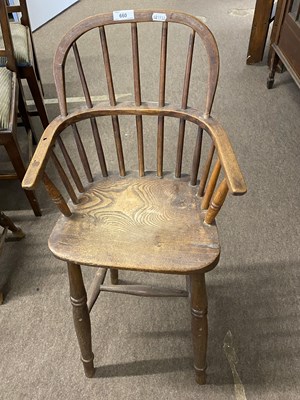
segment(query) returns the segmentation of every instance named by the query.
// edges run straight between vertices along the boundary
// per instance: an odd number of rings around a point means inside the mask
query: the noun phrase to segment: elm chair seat
[[[30,51],[31,44],[30,43],[30,35],[29,28],[19,23],[15,22],[10,22],[10,28],[14,46],[14,50],[15,58],[17,65],[18,66],[22,67],[26,66],[30,66],[32,63]],[[7,61],[6,57],[0,57],[0,65],[1,67],[5,66]],[[2,33],[0,30],[0,48],[4,48],[4,43]]]
[[[158,272],[163,268],[171,273],[189,273],[203,269],[207,271],[213,268],[218,262],[220,250],[216,225],[210,226],[203,224],[200,205],[197,196],[197,188],[187,184],[184,180],[173,181],[172,174],[161,179],[152,173],[141,180],[137,174],[132,173],[121,180],[116,177],[109,177],[104,181],[95,183],[82,195],[78,205],[72,205],[73,212],[70,218],[60,217],[49,239],[49,247],[56,257],[83,265],[114,267],[121,269],[140,270]],[[133,242],[138,244],[135,251],[127,252]]]
[[[0,104],[0,129],[7,129],[9,125],[10,117],[12,91],[13,79],[12,81],[13,73],[6,68],[0,68],[0,85],[1,89]]]

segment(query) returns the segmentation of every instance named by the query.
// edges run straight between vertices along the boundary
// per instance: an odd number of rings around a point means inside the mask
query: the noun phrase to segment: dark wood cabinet
[[[284,65],[300,88],[300,0],[286,0],[284,6],[281,8],[278,20],[278,25],[274,42],[272,46],[274,51],[271,63],[271,70],[267,84],[268,88],[272,88],[274,81],[274,77],[278,62],[282,61]]]

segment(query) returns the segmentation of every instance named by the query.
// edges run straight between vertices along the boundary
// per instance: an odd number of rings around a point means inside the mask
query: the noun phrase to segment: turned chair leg
[[[81,359],[83,363],[85,375],[88,377],[92,377],[95,372],[93,360],[94,359],[94,355],[92,351],[91,334],[91,327],[90,318],[87,306],[87,297],[84,285],[80,266],[74,263],[68,262],[68,268],[70,288],[70,297],[73,308],[73,318],[77,337],[81,353]]]
[[[270,72],[267,81],[267,88],[270,89],[273,87],[274,81],[274,77],[276,72],[277,66],[280,60],[277,54],[274,51],[274,54],[272,58],[270,68]]]
[[[192,335],[194,355],[194,366],[196,377],[196,382],[199,384],[206,384],[206,364],[207,342],[208,331],[207,314],[207,299],[205,282],[205,278],[204,274],[191,275],[191,303],[192,325]]]
[[[116,285],[118,284],[118,270],[116,269],[110,269],[110,276],[111,284]]]

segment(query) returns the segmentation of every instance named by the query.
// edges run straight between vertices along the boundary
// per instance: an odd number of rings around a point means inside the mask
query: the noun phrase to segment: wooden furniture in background
[[[269,89],[273,87],[274,82],[274,78],[278,63],[280,60],[282,62],[297,84],[300,88],[300,0],[286,0],[282,5],[278,19],[278,26],[276,30],[274,41],[272,45],[274,52],[272,55],[271,64],[271,71],[268,78],[267,85]]]
[[[0,0],[1,4],[1,15],[0,15],[2,30],[0,36],[0,49],[5,43],[6,50],[0,50],[0,67],[5,67],[7,62],[7,52],[11,52],[12,56],[14,57],[17,68],[17,74],[20,86],[22,85],[22,79],[26,79],[36,107],[36,111],[30,112],[30,115],[36,115],[40,117],[43,127],[46,128],[49,123],[43,97],[43,92],[36,54],[34,46],[27,7],[26,0],[20,0],[20,4],[11,6],[7,4],[7,0]],[[21,13],[21,17],[20,22],[9,22],[7,25],[6,21],[10,13]],[[23,96],[19,98],[23,102]]]
[[[220,250],[215,218],[220,210],[228,192],[236,196],[246,193],[246,187],[226,132],[210,114],[219,75],[219,56],[215,39],[204,23],[193,16],[176,11],[154,10],[100,14],[86,19],[74,26],[64,37],[58,47],[54,62],[54,75],[61,115],[51,122],[42,137],[23,181],[23,188],[32,190],[43,180],[50,197],[62,213],[49,239],[49,247],[55,256],[67,262],[74,322],[86,376],[93,377],[94,369],[89,312],[101,291],[150,296],[188,296],[188,291],[148,287],[144,285],[118,285],[118,270],[125,270],[186,275],[190,283],[194,363],[197,383],[204,384],[206,377],[207,322],[207,300],[204,275],[218,264]],[[68,75],[73,60],[87,105],[70,113],[66,100]],[[190,106],[200,94],[192,72],[201,70],[194,63],[196,54],[202,45],[204,54],[200,66],[204,68],[203,60],[209,60],[204,110]],[[121,127],[125,124],[130,132],[136,129],[136,172],[128,172],[125,167],[124,144]],[[153,84],[147,86],[149,91],[156,84],[158,97],[150,99],[143,82],[143,69],[150,67],[153,75],[155,62],[151,46],[157,40],[158,69]],[[98,69],[105,74],[109,102],[93,104],[90,92],[95,92],[95,74]],[[175,82],[174,73],[180,59],[181,63],[182,90],[175,102],[167,103],[170,91],[166,88],[168,82]],[[99,267],[87,297],[81,273],[81,265]],[[134,95],[131,101],[118,102],[114,88],[132,81]],[[165,172],[167,143],[177,143],[174,173]],[[94,61],[95,51],[101,47],[101,66],[93,62],[93,67],[85,68],[89,63],[80,52],[82,48],[86,57],[86,49],[90,49]],[[118,171],[112,174],[113,165],[111,153],[107,159],[104,150],[114,142]],[[199,186],[198,173],[201,157],[201,148],[209,152],[204,161]],[[112,285],[103,284],[107,268],[111,270]],[[182,38],[186,37],[186,45],[180,51],[177,28]],[[146,165],[156,158],[156,172],[150,172]],[[68,204],[59,188],[63,184],[71,200]],[[102,177],[92,171],[95,167],[95,159],[99,161]],[[191,138],[194,148],[184,152],[187,138]],[[156,141],[156,152],[148,155],[148,145]],[[53,166],[56,168],[60,183],[54,183]],[[121,41],[124,37],[130,38],[127,51]],[[104,134],[110,119],[113,129]],[[122,64],[109,61],[118,60],[122,49]],[[109,35],[113,29],[115,35],[112,41]],[[148,128],[152,121],[154,132]],[[149,43],[149,29],[153,29]],[[129,153],[133,156],[133,149],[130,145]],[[171,41],[176,48],[169,49]],[[141,37],[146,46],[141,47]],[[168,123],[174,124],[170,130]]]
[[[0,225],[3,229],[0,236],[0,257],[1,255],[3,250],[4,244],[6,241],[16,241],[20,240],[25,237],[25,235],[21,228],[17,227],[11,220],[10,218],[5,215],[1,210],[0,213]],[[4,294],[2,288],[0,288],[0,304],[3,304],[4,298]],[[1,265],[1,260],[0,263]]]
[[[0,82],[1,86],[0,103],[0,146],[4,146],[15,172],[0,172],[0,179],[4,180],[17,179],[21,182],[25,174],[26,168],[22,157],[17,135],[17,123],[18,97],[19,89],[17,77],[17,66],[12,52],[11,42],[5,35],[4,39],[5,47],[0,54],[7,59],[7,67],[0,67]],[[41,212],[35,193],[31,191],[24,191],[36,216],[40,216]],[[1,29],[6,30],[8,22],[7,18],[3,18],[5,11],[5,4],[0,0],[1,25]],[[33,152],[30,150],[32,143],[32,139],[29,133],[28,135],[28,140],[29,154]],[[26,109],[22,116],[26,115]],[[22,90],[20,96],[22,99]],[[24,103],[22,107],[26,107]],[[24,127],[28,127],[26,123]]]
[[[277,3],[273,0],[257,0],[256,3],[250,37],[246,63],[249,65],[257,63],[262,61],[267,37],[269,28],[269,24],[273,21],[274,16],[273,10]]]

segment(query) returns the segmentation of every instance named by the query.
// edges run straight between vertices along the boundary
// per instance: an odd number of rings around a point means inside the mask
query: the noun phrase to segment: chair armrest
[[[60,116],[51,122],[45,130],[39,142],[35,152],[32,158],[28,167],[25,175],[22,182],[22,187],[27,190],[31,190],[35,189],[42,177],[49,158],[51,154],[52,148],[55,142],[56,136],[65,128],[64,119]]]
[[[243,195],[247,190],[245,182],[227,134],[223,127],[216,120],[211,117],[207,118],[199,117],[199,111],[190,109],[188,113],[177,109],[172,106],[168,107],[162,107],[161,109],[153,108],[148,102],[136,108],[133,104],[124,102],[115,106],[111,106],[102,104],[89,109],[81,109],[65,117],[60,116],[53,120],[44,132],[32,159],[22,183],[23,188],[30,190],[35,188],[42,176],[56,138],[67,126],[79,120],[92,117],[114,115],[157,115],[157,111],[159,110],[162,115],[169,115],[187,119],[198,124],[206,130],[212,138],[218,153],[219,158],[224,171],[229,190],[234,195]]]
[[[242,174],[228,136],[226,132],[219,122],[211,117],[206,119],[202,119],[202,121],[205,125],[207,130],[211,136],[213,140],[218,153],[219,158],[224,171],[229,190],[233,195],[242,195],[247,192],[247,188]]]

